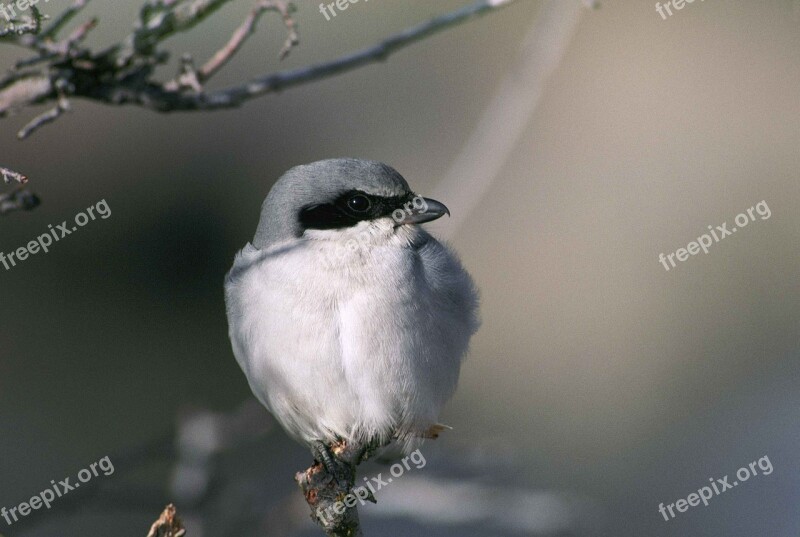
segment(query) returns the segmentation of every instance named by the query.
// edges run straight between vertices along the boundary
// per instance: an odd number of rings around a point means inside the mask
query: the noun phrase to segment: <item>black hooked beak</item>
[[[408,205],[401,209],[396,210],[394,216],[398,225],[415,224],[419,224],[432,221],[438,219],[446,214],[450,217],[450,211],[443,203],[429,198],[425,198],[417,196],[413,200],[412,204]],[[402,211],[402,218],[399,217]]]

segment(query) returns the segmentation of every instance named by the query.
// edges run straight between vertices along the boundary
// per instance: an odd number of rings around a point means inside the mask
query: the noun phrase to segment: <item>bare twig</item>
[[[385,60],[389,55],[440,32],[511,4],[519,0],[479,0],[458,10],[439,16],[389,37],[375,45],[324,63],[265,75],[243,84],[208,93],[202,85],[215,75],[244,45],[264,13],[274,11],[281,16],[288,35],[278,55],[282,60],[299,42],[293,4],[282,0],[258,0],[248,16],[223,47],[198,70],[188,54],[183,57],[180,76],[164,83],[153,78],[156,67],[167,62],[169,54],[159,48],[165,40],[177,33],[191,30],[231,0],[145,0],[133,31],[123,42],[98,52],[85,47],[83,43],[86,36],[97,24],[97,19],[91,19],[78,26],[69,36],[59,41],[57,36],[86,5],[89,0],[75,0],[44,29],[41,22],[47,18],[32,5],[26,19],[12,21],[0,31],[0,43],[9,43],[29,49],[36,55],[18,61],[0,80],[0,118],[23,108],[49,102],[55,103],[54,107],[30,121],[17,133],[20,139],[26,138],[43,126],[53,122],[69,110],[69,99],[75,97],[116,105],[132,104],[160,112],[195,111],[235,108],[254,98],[349,71],[368,64]],[[7,210],[34,207],[34,195],[17,191],[1,198]]]
[[[59,15],[55,19],[52,23],[39,34],[42,39],[54,39],[58,33],[64,26],[70,22],[72,18],[80,12],[86,4],[87,0],[75,0],[72,5],[67,8]]]
[[[159,518],[152,526],[147,537],[183,537],[186,533],[182,523],[177,516],[175,505],[169,504],[162,513]]]
[[[136,95],[126,95],[133,102],[163,112],[219,109],[236,107],[251,99],[298,85],[336,75],[368,64],[386,60],[391,54],[444,30],[497,10],[518,0],[480,0],[470,5],[450,13],[442,15],[392,36],[375,45],[324,63],[298,69],[271,74],[254,80],[246,84],[207,94],[195,95],[162,93],[151,88],[147,99],[137,101]]]
[[[20,139],[24,139],[31,135],[34,132],[45,125],[53,122],[70,110],[70,102],[62,95],[59,99],[56,106],[50,110],[38,116],[31,121],[20,130],[16,136]]]
[[[51,49],[51,52],[62,55],[66,55],[85,39],[89,32],[97,26],[98,20],[99,19],[93,18],[82,24],[77,28],[63,41]]]
[[[41,30],[41,23],[46,17],[35,7],[31,5],[31,15],[21,20],[14,19],[8,22],[7,26],[0,30],[0,38],[14,42],[21,36],[25,34],[39,34]]]
[[[198,71],[184,70],[179,81],[161,82],[152,79],[154,68],[167,61],[168,54],[157,49],[163,41],[178,32],[189,30],[230,0],[148,0],[142,10],[135,30],[123,43],[98,53],[80,47],[80,39],[69,39],[59,44],[33,36],[21,43],[43,55],[55,53],[37,73],[18,80],[8,74],[5,80],[12,80],[0,94],[0,116],[9,109],[4,104],[5,92],[12,92],[15,85],[32,78],[43,84],[35,90],[26,89],[15,101],[17,107],[60,98],[55,83],[61,81],[67,97],[75,96],[114,105],[133,104],[161,112],[213,110],[237,107],[249,100],[266,94],[339,74],[372,63],[384,60],[393,53],[447,29],[512,4],[518,0],[479,0],[468,6],[437,17],[387,38],[375,45],[327,62],[297,69],[269,74],[240,85],[213,92],[201,92],[190,76],[196,76],[198,84],[211,77],[238,51],[254,29],[259,15],[272,9],[282,16],[289,35],[279,55],[285,56],[298,40],[295,22],[291,15],[292,7],[286,2],[260,0],[250,15],[221,50]],[[49,38],[63,25],[61,16],[46,32]],[[77,12],[83,4],[79,2],[72,6],[71,13]]]
[[[281,14],[288,33],[287,37],[282,48],[279,52],[279,59],[282,60],[286,58],[293,48],[299,44],[299,35],[297,31],[297,26],[296,22],[292,16],[292,14],[296,9],[293,4],[280,1],[273,1],[273,8]]]
[[[0,215],[4,215],[11,212],[23,210],[24,211],[33,209],[40,204],[39,197],[20,186],[8,193],[0,195]]]
[[[244,21],[236,30],[227,43],[204,64],[199,70],[195,70],[193,62],[190,56],[184,56],[182,62],[181,73],[177,79],[164,84],[164,88],[168,91],[177,91],[183,88],[190,88],[197,92],[202,92],[202,85],[216,74],[241,48],[249,37],[255,32],[257,24],[262,15],[268,11],[276,11],[281,14],[288,31],[288,36],[279,54],[281,60],[287,56],[293,47],[299,43],[299,37],[296,31],[296,24],[291,14],[295,9],[293,5],[279,0],[260,0],[253,8]]]
[[[140,11],[140,16],[133,33],[129,35],[121,47],[115,47],[115,60],[118,67],[124,67],[136,63],[138,59],[157,58],[157,46],[174,34],[190,30],[231,0],[146,0]]]
[[[235,31],[228,43],[209,60],[200,70],[203,81],[209,79],[214,74],[238,52],[245,42],[255,31],[257,22],[266,11],[273,10],[282,14],[289,33],[287,40],[279,55],[281,59],[287,55],[291,48],[297,44],[299,40],[291,14],[294,9],[292,5],[281,1],[262,0],[256,4],[240,27]]]
[[[27,176],[4,167],[0,167],[0,174],[7,185],[12,182],[16,182],[22,184],[26,183],[28,179]]]

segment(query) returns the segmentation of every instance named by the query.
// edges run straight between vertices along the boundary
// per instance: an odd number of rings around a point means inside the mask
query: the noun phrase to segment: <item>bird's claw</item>
[[[333,477],[340,486],[347,486],[349,481],[348,477],[350,472],[346,468],[344,463],[338,460],[327,445],[321,441],[316,441],[311,444],[312,453],[316,461],[322,464],[328,474]]]

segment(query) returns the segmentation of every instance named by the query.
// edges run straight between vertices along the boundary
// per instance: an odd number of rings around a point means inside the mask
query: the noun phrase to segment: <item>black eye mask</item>
[[[400,209],[414,199],[414,194],[410,193],[401,196],[387,197],[376,196],[356,190],[352,190],[343,194],[330,203],[310,205],[301,209],[298,216],[299,221],[303,229],[339,229],[351,227],[362,221],[371,220],[391,215],[393,211]]]

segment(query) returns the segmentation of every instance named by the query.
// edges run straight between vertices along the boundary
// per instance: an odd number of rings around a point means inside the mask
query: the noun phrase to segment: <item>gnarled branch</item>
[[[182,57],[180,74],[174,80],[160,81],[152,78],[156,67],[169,61],[169,53],[160,48],[164,41],[177,33],[191,30],[231,0],[145,0],[132,33],[120,43],[98,52],[83,46],[84,39],[97,24],[96,18],[80,24],[68,37],[59,40],[59,34],[85,7],[89,0],[74,0],[71,4],[48,25],[42,26],[47,17],[32,6],[29,15],[19,20],[13,20],[0,30],[0,43],[9,43],[29,49],[35,55],[17,61],[11,69],[0,77],[0,118],[30,106],[46,103],[55,103],[51,109],[30,121],[18,133],[19,140],[27,138],[40,128],[55,121],[70,109],[70,99],[76,97],[114,105],[132,104],[160,112],[199,111],[234,108],[254,98],[349,71],[368,64],[385,60],[389,55],[439,32],[509,5],[518,0],[478,0],[472,4],[407,29],[365,49],[319,64],[268,74],[226,89],[207,92],[204,86],[242,47],[263,14],[272,10],[280,15],[288,35],[278,55],[282,60],[299,42],[293,4],[282,0],[257,0],[251,11],[226,44],[198,70],[189,54]],[[7,210],[33,208],[39,199],[25,191],[15,191],[0,198]]]
[[[169,54],[160,48],[164,40],[177,33],[192,29],[230,0],[148,0],[142,8],[134,31],[122,43],[99,52],[82,47],[82,40],[95,23],[88,23],[72,36],[61,41],[55,40],[60,29],[85,6],[86,0],[79,0],[42,33],[13,38],[14,42],[35,51],[38,55],[20,62],[0,82],[0,117],[12,109],[39,103],[77,97],[114,105],[132,104],[160,112],[213,110],[237,107],[247,101],[269,93],[332,76],[372,63],[385,60],[389,55],[439,32],[509,5],[517,0],[480,0],[460,9],[437,17],[387,38],[375,45],[330,61],[297,69],[272,73],[226,89],[208,92],[201,86],[238,52],[264,12],[275,11],[280,14],[287,31],[287,38],[278,56],[283,58],[298,42],[297,25],[292,17],[293,5],[281,0],[259,0],[244,22],[225,45],[199,70],[193,69],[191,60],[184,60],[179,79],[164,82],[153,79],[154,68],[168,61]],[[33,65],[40,65],[40,69],[30,70]]]

